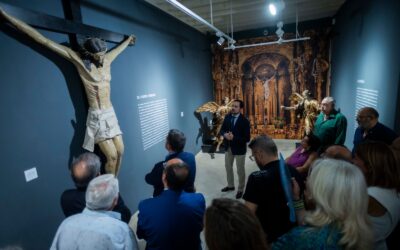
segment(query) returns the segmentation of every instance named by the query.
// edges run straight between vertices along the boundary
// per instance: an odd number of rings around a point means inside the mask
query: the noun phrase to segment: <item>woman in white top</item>
[[[374,233],[375,249],[387,249],[386,243],[386,239],[399,222],[400,216],[400,169],[396,166],[395,157],[389,146],[381,142],[368,142],[359,145],[356,149],[353,163],[359,167],[364,173],[368,187],[369,202],[368,207],[368,213],[373,227]]]

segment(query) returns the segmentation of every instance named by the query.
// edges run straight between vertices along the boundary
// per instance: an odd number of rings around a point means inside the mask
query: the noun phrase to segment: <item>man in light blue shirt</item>
[[[52,243],[51,249],[63,250],[64,249],[94,249],[98,250],[105,249],[138,250],[136,239],[128,225],[120,220],[121,214],[111,211],[117,203],[119,190],[118,181],[112,174],[106,174],[95,178],[90,182],[86,192],[86,207],[82,213],[71,216],[65,219],[59,227]]]

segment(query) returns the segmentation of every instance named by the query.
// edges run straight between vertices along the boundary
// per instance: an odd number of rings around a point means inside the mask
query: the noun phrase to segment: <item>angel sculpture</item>
[[[225,116],[230,112],[231,108],[231,104],[232,104],[234,100],[229,101],[229,97],[225,97],[224,99],[224,103],[223,105],[219,105],[215,102],[211,101],[204,104],[195,110],[196,113],[209,112],[213,114],[212,123],[212,127],[210,135],[212,136],[213,144],[217,146],[216,147],[215,152],[218,152],[221,145],[223,141],[223,137],[219,133],[223,123]]]
[[[317,100],[311,98],[311,94],[309,90],[304,90],[301,95],[297,93],[292,93],[289,98],[296,105],[288,107],[284,106],[281,106],[281,109],[286,110],[295,110],[296,114],[298,118],[304,118],[306,135],[309,135],[313,129],[316,116],[318,115],[319,110],[319,106]]]

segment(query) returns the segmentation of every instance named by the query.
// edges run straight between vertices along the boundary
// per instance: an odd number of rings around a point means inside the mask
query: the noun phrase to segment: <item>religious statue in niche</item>
[[[26,34],[36,42],[44,46],[71,62],[77,69],[85,89],[88,98],[89,108],[86,126],[86,130],[83,148],[93,152],[94,145],[98,144],[101,150],[105,155],[107,159],[105,167],[105,171],[117,176],[120,169],[122,157],[124,150],[122,135],[110,98],[110,83],[111,79],[110,66],[113,60],[129,45],[135,43],[135,37],[131,35],[112,50],[107,53],[107,47],[105,42],[97,38],[89,38],[84,43],[81,51],[77,52],[66,46],[57,43],[43,36],[33,28],[27,24],[6,13],[1,7],[0,10],[0,15],[17,29]]]
[[[313,129],[315,120],[317,115],[318,115],[319,110],[319,106],[317,100],[311,98],[311,94],[309,90],[304,90],[301,95],[297,93],[293,93],[289,98],[294,105],[289,107],[283,106],[282,104],[281,108],[284,110],[293,110],[296,112],[297,118],[304,119],[305,128],[305,132],[308,136],[309,135]]]
[[[218,152],[223,141],[223,137],[219,134],[221,128],[225,117],[230,111],[231,109],[231,105],[234,101],[228,99],[230,98],[226,97],[224,99],[224,103],[221,105],[219,105],[215,102],[211,101],[204,104],[197,108],[195,112],[197,113],[208,112],[212,113],[213,118],[212,119],[212,127],[210,135],[212,136],[213,144],[216,147],[214,152]]]
[[[328,71],[329,67],[329,63],[325,60],[322,57],[319,53],[313,61],[312,71],[312,75],[316,84],[317,89],[321,89],[323,85],[325,77],[324,78],[324,74]],[[318,99],[322,99],[322,95],[321,92],[318,92]]]
[[[240,77],[238,65],[234,62],[231,62],[228,66],[227,75],[229,83],[229,94],[231,98],[239,98],[240,92]]]
[[[225,83],[225,77],[221,68],[219,68],[213,71],[213,78],[215,85],[215,92],[216,100],[222,100],[223,92]]]

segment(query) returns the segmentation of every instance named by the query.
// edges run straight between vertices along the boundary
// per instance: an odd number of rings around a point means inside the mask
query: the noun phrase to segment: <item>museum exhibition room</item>
[[[0,116],[0,158],[5,160],[0,169],[0,222],[0,250],[83,249],[159,249],[171,250],[210,249],[400,249],[400,45],[400,1],[394,0],[33,0],[0,0]]]

